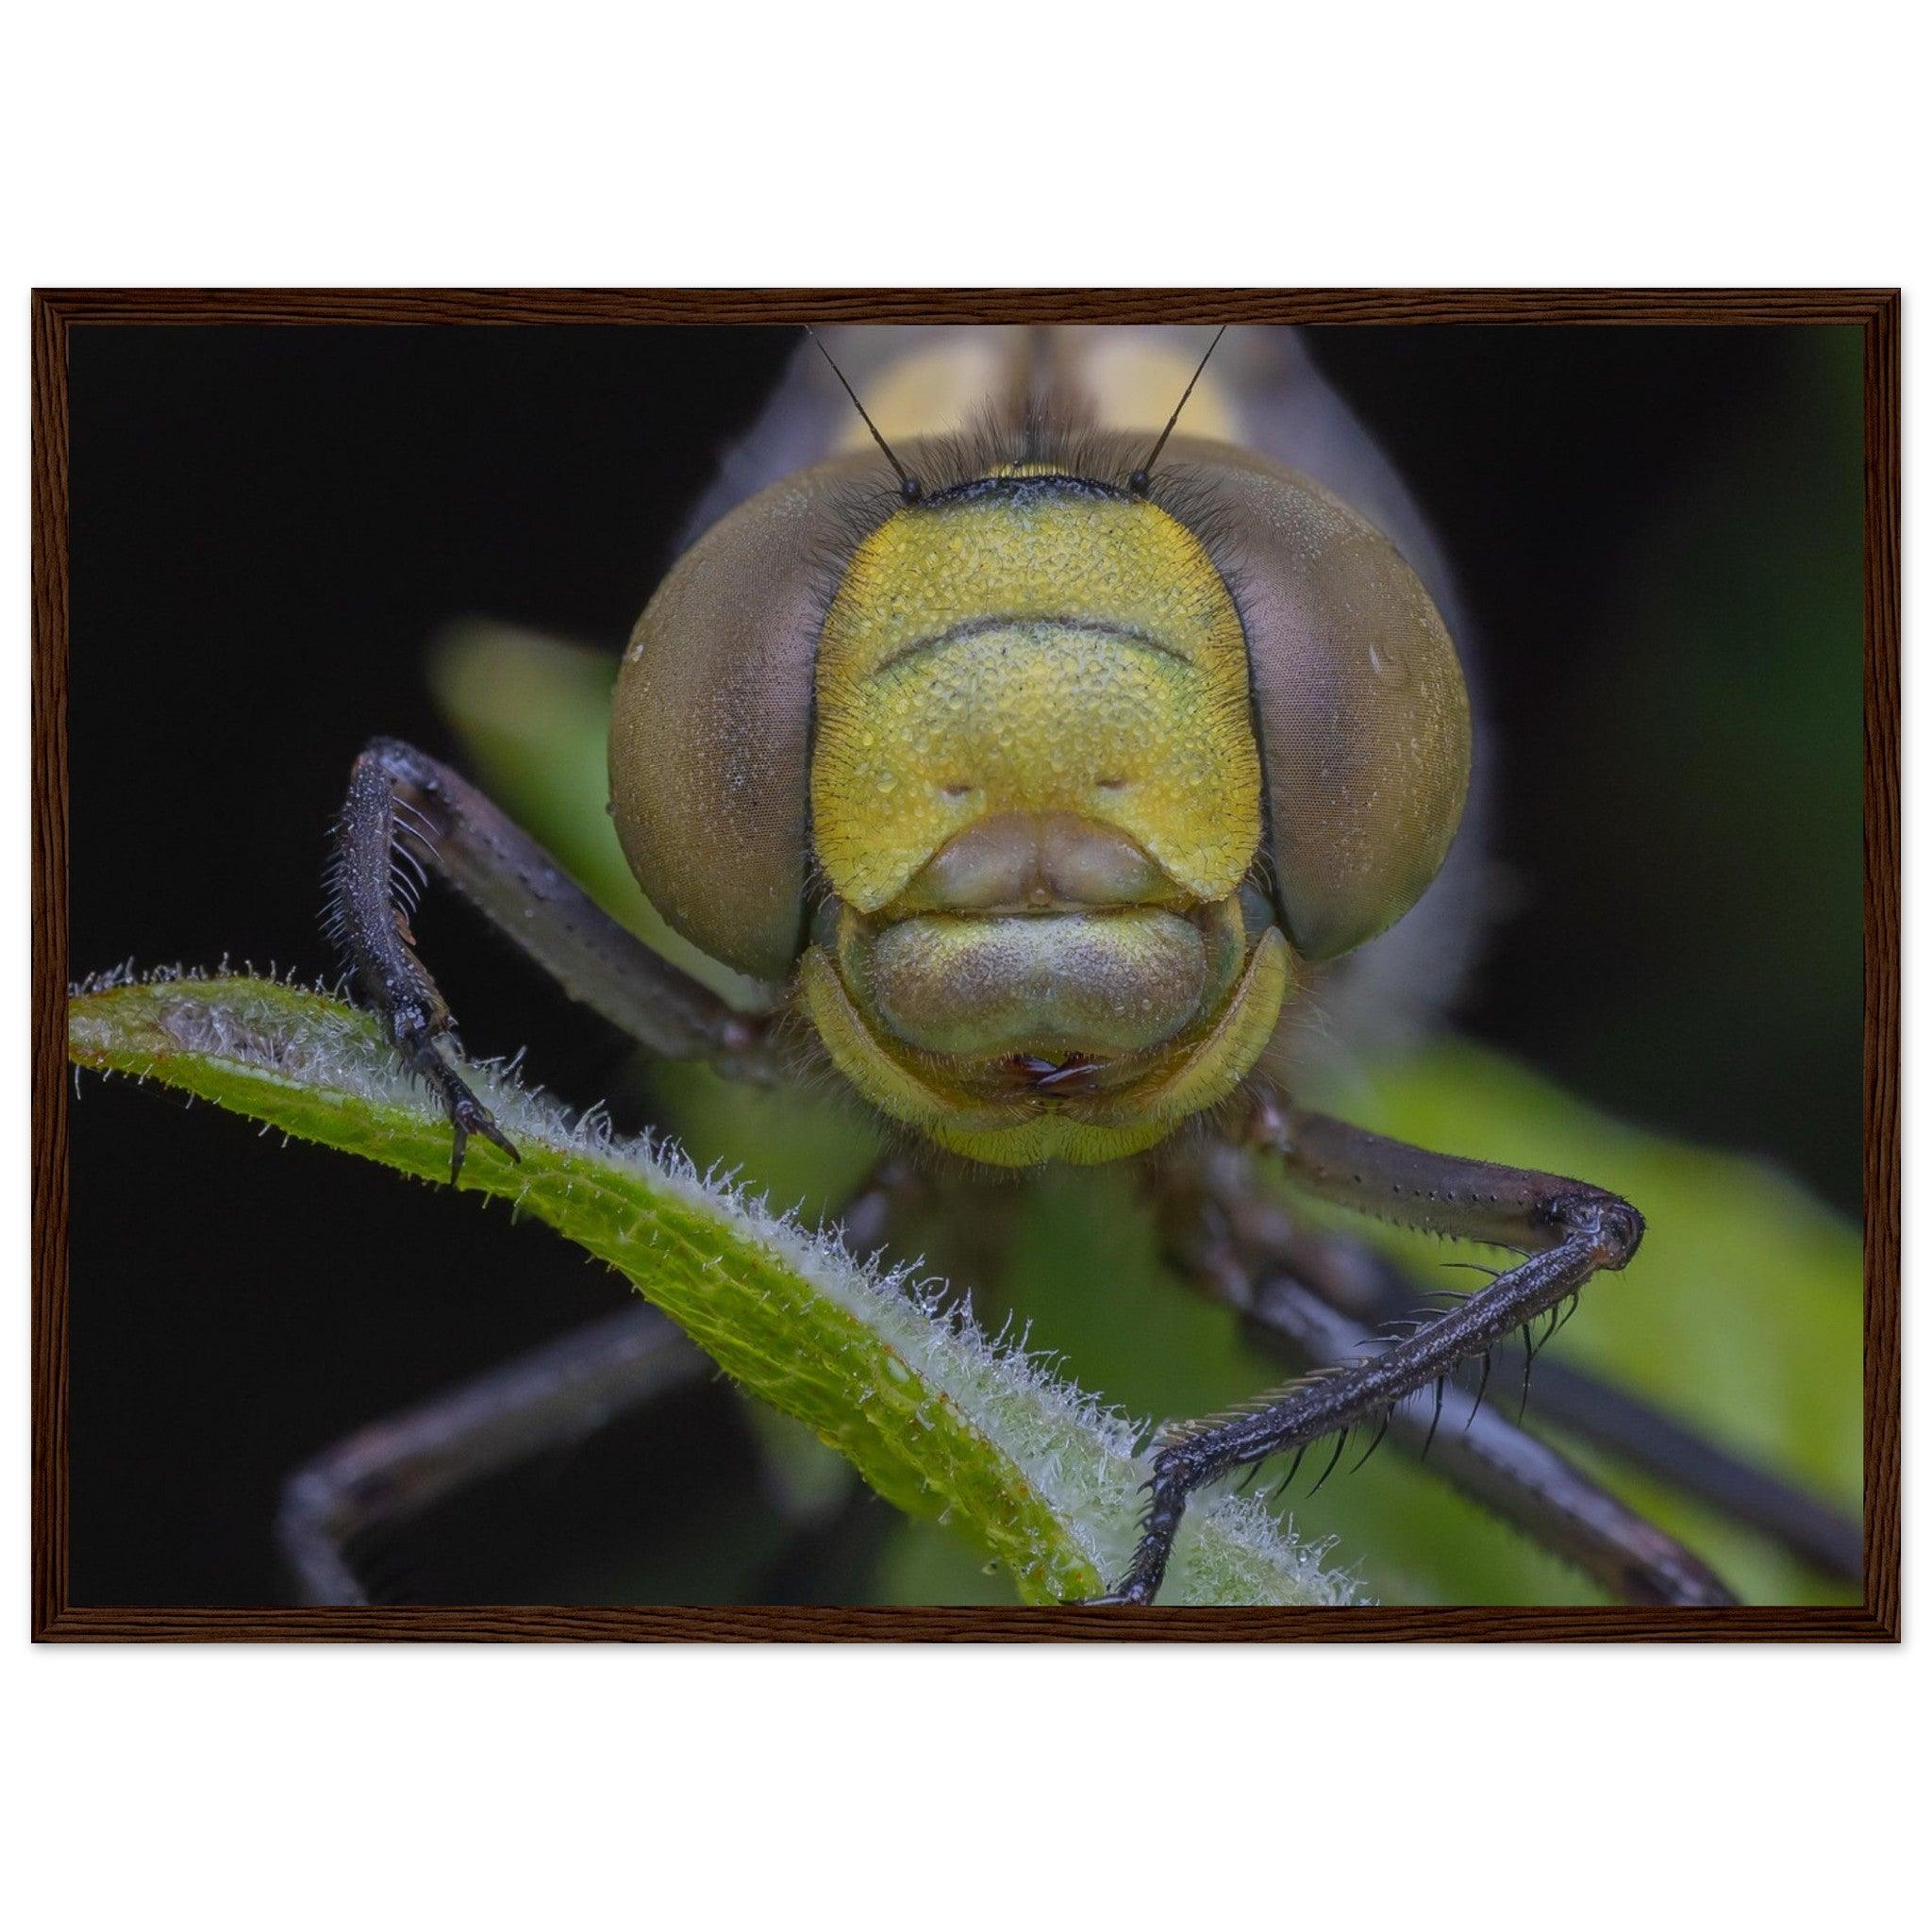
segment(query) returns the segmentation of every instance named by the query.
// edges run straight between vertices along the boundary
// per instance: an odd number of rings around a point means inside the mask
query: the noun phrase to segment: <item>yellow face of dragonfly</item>
[[[613,811],[634,871],[672,924],[728,964],[788,987],[838,1073],[873,1107],[958,1155],[1002,1166],[1101,1161],[1139,1152],[1227,1097],[1257,1065],[1307,962],[1346,951],[1397,919],[1434,875],[1454,832],[1467,782],[1470,719],[1454,649],[1422,587],[1377,532],[1316,486],[1221,444],[1177,441],[1151,494],[1128,488],[1129,463],[998,463],[909,503],[882,496],[875,459],[843,458],[774,487],[729,516],[681,560],[639,624],[620,685],[612,735]]]
[[[1277,931],[1246,932],[1238,895],[1260,845],[1261,791],[1241,621],[1199,540],[1152,502],[1074,478],[1012,470],[899,510],[858,548],[820,637],[810,783],[813,846],[836,908],[803,959],[805,1006],[838,1069],[874,1105],[956,1152],[1000,1164],[1106,1159],[1148,1146],[1181,1118],[1224,1097],[1249,1070],[1275,1024],[1289,981],[1288,951]]]

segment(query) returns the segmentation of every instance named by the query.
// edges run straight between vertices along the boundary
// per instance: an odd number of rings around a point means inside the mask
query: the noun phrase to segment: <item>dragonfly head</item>
[[[890,481],[871,457],[843,458],[756,496],[686,553],[639,623],[619,686],[610,749],[614,814],[639,881],[675,927],[738,969],[790,985],[834,1066],[871,1104],[953,1152],[997,1165],[1104,1160],[1141,1150],[1225,1098],[1254,1068],[1296,987],[1299,965],[1348,952],[1399,918],[1441,865],[1469,777],[1469,708],[1453,645],[1422,586],[1377,531],[1317,486],[1224,445],[1176,439],[1152,480],[1134,467],[1145,441],[1090,439],[1080,451],[967,465],[945,444],[904,446]]]

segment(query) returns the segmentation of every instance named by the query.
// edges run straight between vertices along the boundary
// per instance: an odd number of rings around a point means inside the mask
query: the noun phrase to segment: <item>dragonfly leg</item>
[[[404,1412],[368,1425],[327,1449],[289,1478],[275,1525],[277,1542],[307,1604],[360,1605],[369,1601],[350,1557],[355,1541],[373,1530],[417,1514],[475,1481],[590,1436],[613,1419],[702,1378],[710,1372],[707,1359],[656,1309],[637,1304],[581,1327]]]
[[[1430,1462],[1448,1481],[1590,1575],[1620,1601],[1685,1605],[1725,1604],[1735,1599],[1703,1561],[1483,1398],[1490,1391],[1487,1370],[1473,1391],[1450,1380],[1440,1410],[1424,1390],[1386,1415],[1388,1439]],[[1368,1316],[1411,1315],[1414,1296],[1390,1308],[1375,1260],[1357,1248],[1303,1235],[1277,1204],[1254,1188],[1252,1170],[1237,1150],[1223,1147],[1198,1158],[1169,1191],[1170,1254],[1191,1278],[1242,1313],[1257,1341],[1303,1372],[1330,1368],[1388,1343],[1364,1332]],[[1379,1424],[1355,1461],[1364,1460],[1382,1439]]]
[[[1390,1412],[1390,1435],[1411,1452],[1430,1460],[1456,1486],[1589,1575],[1617,1600],[1629,1603],[1708,1607],[1733,1604],[1738,1600],[1711,1569],[1675,1539],[1640,1514],[1494,1406],[1453,1380],[1444,1384],[1445,1401],[1438,1409],[1424,1390]],[[1255,1324],[1290,1342],[1309,1367],[1346,1361],[1354,1352],[1360,1329],[1291,1275],[1284,1273],[1260,1276],[1249,1315]]]
[[[335,835],[328,929],[343,944],[358,990],[379,1014],[398,1052],[441,1098],[455,1129],[451,1180],[459,1174],[467,1140],[479,1133],[515,1158],[515,1150],[453,1063],[450,1009],[415,949],[410,924],[418,893],[432,870],[454,885],[569,992],[662,1056],[708,1060],[754,1076],[770,1071],[765,1019],[737,1012],[703,985],[672,966],[601,910],[539,845],[458,774],[399,740],[376,739],[357,758]]]
[[[1570,1363],[1553,1361],[1538,1368],[1534,1398],[1538,1414],[1681,1491],[1761,1532],[1826,1576],[1857,1584],[1863,1577],[1863,1531],[1858,1521],[1811,1493],[1723,1448],[1674,1417]]]
[[[1515,1248],[1524,1257],[1455,1307],[1377,1352],[1323,1368],[1246,1407],[1167,1431],[1156,1450],[1141,1538],[1128,1571],[1106,1602],[1145,1605],[1157,1595],[1190,1496],[1225,1473],[1383,1419],[1415,1391],[1447,1382],[1461,1362],[1479,1357],[1576,1292],[1596,1274],[1622,1270],[1641,1244],[1644,1224],[1634,1207],[1603,1190],[1571,1178],[1436,1154],[1270,1101],[1256,1106],[1243,1139],[1280,1158],[1296,1183],[1324,1198],[1426,1230]]]
[[[1857,1520],[1798,1486],[1729,1451],[1653,1403],[1574,1365],[1538,1355],[1531,1400],[1535,1416],[1769,1538],[1824,1575],[1857,1583],[1862,1576],[1862,1530]],[[1220,1146],[1180,1176],[1174,1201],[1177,1257],[1188,1264],[1188,1214],[1209,1217],[1254,1259],[1260,1274],[1272,1265],[1321,1297],[1349,1326],[1352,1338],[1414,1315],[1417,1286],[1399,1267],[1357,1243],[1310,1237],[1272,1196],[1255,1187],[1253,1171],[1236,1150]],[[1251,1318],[1257,1341],[1279,1347],[1300,1370],[1315,1366],[1291,1337],[1279,1337],[1252,1295],[1253,1273],[1214,1288]],[[1454,1480],[1457,1461],[1440,1435],[1433,1457]],[[1514,1405],[1500,1360],[1489,1396]]]
[[[275,1526],[276,1541],[307,1604],[360,1605],[369,1601],[350,1554],[358,1538],[419,1513],[492,1474],[586,1440],[607,1425],[716,1374],[711,1362],[656,1307],[634,1303],[335,1443],[295,1473],[284,1486]],[[888,1156],[847,1203],[840,1220],[844,1241],[860,1256],[880,1243],[902,1191],[915,1184],[905,1163]],[[784,1485],[774,1483],[770,1493],[780,1507],[798,1513]],[[792,1552],[787,1561],[802,1565],[806,1553]],[[817,1525],[800,1525],[808,1541]]]

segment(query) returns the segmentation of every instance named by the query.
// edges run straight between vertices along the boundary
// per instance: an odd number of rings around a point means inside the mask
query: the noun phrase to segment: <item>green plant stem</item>
[[[477,1070],[483,1095],[521,1151],[520,1164],[475,1143],[460,1181],[463,1191],[505,1197],[621,1273],[744,1387],[808,1425],[899,1508],[953,1520],[1008,1569],[1023,1598],[1039,1603],[1094,1593],[1123,1568],[1133,1542],[1146,1467],[1128,1425],[1018,1349],[993,1343],[933,1285],[854,1260],[834,1236],[807,1229],[653,1140],[622,1141],[602,1121],[572,1121],[558,1104],[528,1093],[501,1069]],[[430,1099],[408,1081],[370,1016],[290,983],[236,977],[107,984],[80,990],[70,1006],[70,1056],[78,1065],[159,1081],[284,1131],[434,1181],[447,1177],[450,1130]],[[1204,1604],[1347,1602],[1350,1585],[1322,1569],[1319,1551],[1294,1543],[1257,1504],[1224,1498],[1192,1514],[1165,1600]]]

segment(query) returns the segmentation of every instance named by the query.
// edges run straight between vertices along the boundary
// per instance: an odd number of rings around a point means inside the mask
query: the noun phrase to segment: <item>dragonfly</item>
[[[1546,1441],[1502,1393],[1591,1286],[1631,1261],[1646,1234],[1641,1206],[1580,1178],[1393,1141],[1300,1102],[1315,1072],[1437,1027],[1480,954],[1493,746],[1472,695],[1474,631],[1422,512],[1289,330],[840,328],[801,343],[760,418],[726,458],[630,641],[615,683],[609,753],[612,822],[642,891],[674,931],[753,992],[737,1002],[641,941],[456,769],[396,739],[375,739],[355,763],[334,845],[329,924],[358,991],[449,1115],[453,1163],[518,1157],[466,1077],[449,1007],[411,928],[430,878],[453,885],[574,996],[653,1053],[759,1082],[832,1081],[888,1125],[892,1147],[841,1216],[857,1251],[885,1244],[929,1176],[991,1186],[1055,1165],[1125,1165],[1156,1208],[1168,1260],[1281,1359],[1294,1378],[1237,1408],[1162,1426],[1137,1553],[1101,1601],[1126,1609],[1157,1601],[1178,1524],[1204,1489],[1317,1456],[1316,1484],[1391,1441],[1626,1601],[1692,1605],[1733,1600],[1710,1567]],[[358,1600],[350,1547],[375,1516],[410,1508],[676,1385],[685,1357],[656,1318],[631,1310],[325,1453],[290,1483],[280,1534],[311,1598]],[[1577,1369],[1542,1364],[1537,1415],[1758,1526],[1830,1572],[1857,1574],[1858,1532],[1818,1501]],[[1400,1271],[1294,1209],[1295,1197],[1502,1250],[1507,1259],[1466,1293],[1420,1295]]]

